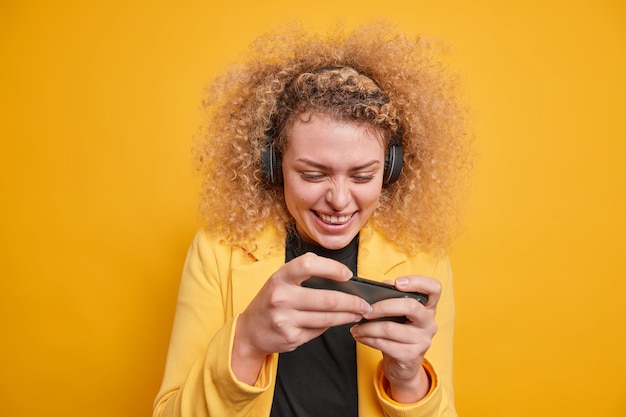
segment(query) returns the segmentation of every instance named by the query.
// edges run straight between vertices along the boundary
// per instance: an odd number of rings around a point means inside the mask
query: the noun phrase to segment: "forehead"
[[[304,119],[297,120],[289,130],[288,137],[288,144],[285,150],[285,158],[292,160],[304,159],[317,161],[324,164],[334,165],[351,164],[359,164],[366,160],[381,160],[384,155],[384,139],[381,131],[367,123],[340,120],[324,115],[318,115],[314,114]]]
[[[287,138],[286,148],[290,146],[293,142],[298,142],[302,140],[323,140],[332,144],[339,138],[348,139],[352,139],[356,142],[366,141],[364,142],[374,141],[381,146],[385,147],[387,143],[385,131],[380,127],[373,125],[368,122],[339,118],[324,113],[312,112],[296,115],[287,130],[286,140]]]

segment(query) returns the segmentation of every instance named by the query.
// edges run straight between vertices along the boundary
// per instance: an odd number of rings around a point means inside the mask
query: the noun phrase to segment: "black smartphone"
[[[304,287],[319,289],[334,290],[343,292],[358,296],[362,298],[370,304],[387,299],[394,298],[412,298],[425,305],[428,300],[428,295],[415,292],[405,292],[398,290],[392,285],[363,278],[357,277],[352,277],[349,281],[341,282],[320,277],[312,277],[300,284]],[[386,317],[379,320],[390,320],[404,323],[407,321],[406,317]]]

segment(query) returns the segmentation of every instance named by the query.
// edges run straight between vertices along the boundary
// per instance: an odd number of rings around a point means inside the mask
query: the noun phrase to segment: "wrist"
[[[256,382],[260,371],[268,354],[258,350],[246,335],[250,334],[241,327],[244,327],[242,322],[238,320],[233,341],[231,355],[231,369],[239,381],[252,385]]]
[[[415,376],[415,377],[409,380],[393,381],[387,379],[388,385],[386,390],[390,398],[399,403],[409,404],[417,402],[426,397],[431,390],[431,379],[428,373],[422,365]]]

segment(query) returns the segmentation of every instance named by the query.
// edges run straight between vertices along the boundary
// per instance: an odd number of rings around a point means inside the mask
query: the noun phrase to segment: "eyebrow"
[[[314,168],[320,169],[325,171],[330,170],[330,167],[314,161],[304,158],[300,158],[295,161],[302,162]],[[380,164],[380,160],[373,160],[355,167],[351,168],[351,171],[359,171],[370,167],[374,165]]]

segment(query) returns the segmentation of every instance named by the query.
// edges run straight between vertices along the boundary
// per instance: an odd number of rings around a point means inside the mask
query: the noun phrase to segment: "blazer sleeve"
[[[187,256],[180,285],[173,327],[162,386],[154,402],[153,417],[243,416],[249,414],[259,396],[268,389],[275,378],[277,355],[269,356],[261,371],[256,384],[251,386],[237,380],[230,367],[232,346],[237,319],[230,311],[228,273],[228,265],[218,264],[229,257],[228,249],[206,237],[203,232],[199,232],[194,239]]]

